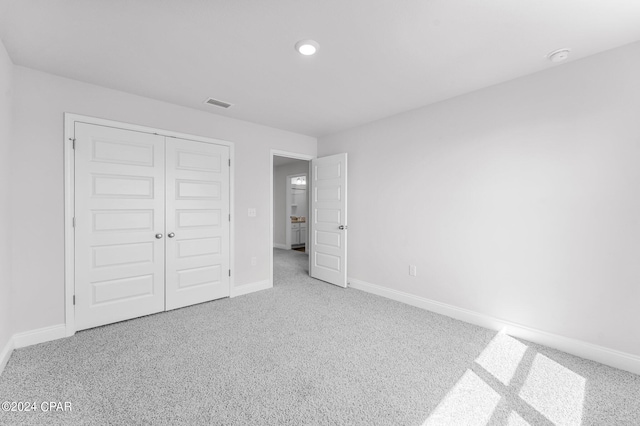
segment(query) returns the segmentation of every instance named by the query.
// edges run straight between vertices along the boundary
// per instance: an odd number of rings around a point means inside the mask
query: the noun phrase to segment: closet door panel
[[[75,155],[75,291],[76,300],[75,313],[76,329],[80,330],[146,315],[164,310],[164,239],[155,238],[157,233],[164,233],[165,191],[164,160],[164,138],[156,135],[76,122],[75,129],[76,144]]]
[[[166,241],[166,309],[168,310],[229,296],[229,242],[230,234],[229,211],[229,147],[175,138],[166,138],[166,231],[168,237]]]

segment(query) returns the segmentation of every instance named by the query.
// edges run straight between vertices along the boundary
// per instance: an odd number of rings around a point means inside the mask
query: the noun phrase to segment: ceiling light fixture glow
[[[316,41],[312,40],[300,40],[295,45],[295,49],[301,54],[307,56],[314,55],[317,51],[319,49],[319,45]]]

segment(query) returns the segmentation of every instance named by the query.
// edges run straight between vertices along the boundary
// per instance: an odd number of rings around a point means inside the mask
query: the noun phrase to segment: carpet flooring
[[[548,425],[555,424],[610,425],[640,425],[640,376],[625,372],[459,321],[353,289],[343,289],[312,279],[307,274],[307,254],[276,249],[274,254],[275,288],[79,332],[72,337],[15,350],[0,379],[0,401],[59,402],[71,402],[71,411],[0,412],[0,425],[130,425],[134,424],[289,425]]]

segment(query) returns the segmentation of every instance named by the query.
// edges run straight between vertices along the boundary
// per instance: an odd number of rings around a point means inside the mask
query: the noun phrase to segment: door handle
[[[163,236],[163,234],[161,233],[157,233],[155,236],[156,239],[161,239]]]
[[[168,236],[169,238],[173,238],[175,235],[176,234],[172,232],[168,234]]]
[[[348,229],[348,226],[342,225],[340,225],[339,228],[340,230],[344,230]]]

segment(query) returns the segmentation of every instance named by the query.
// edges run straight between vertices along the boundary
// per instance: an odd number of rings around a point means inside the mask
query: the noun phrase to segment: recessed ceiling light
[[[313,40],[301,40],[296,43],[295,46],[296,51],[303,55],[308,56],[315,54],[319,48],[319,44]]]
[[[571,50],[568,48],[563,48],[551,52],[547,55],[547,59],[553,62],[558,63],[556,62],[561,62],[567,59]]]

